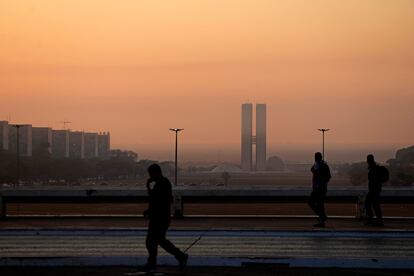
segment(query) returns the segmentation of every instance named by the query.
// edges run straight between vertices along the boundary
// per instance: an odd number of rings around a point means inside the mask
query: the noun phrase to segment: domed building
[[[285,164],[281,158],[277,156],[271,156],[267,161],[267,170],[270,171],[285,171]]]
[[[218,173],[222,173],[226,172],[231,173],[240,173],[242,172],[241,168],[235,165],[231,164],[222,164],[215,167],[215,168],[211,170],[211,172]]]

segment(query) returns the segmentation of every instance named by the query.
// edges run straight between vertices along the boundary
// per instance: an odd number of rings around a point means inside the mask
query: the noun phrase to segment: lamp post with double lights
[[[174,185],[178,187],[178,182],[177,178],[178,172],[178,132],[182,131],[185,129],[175,128],[170,128],[170,131],[174,131],[175,133],[175,176]],[[181,196],[176,194],[175,196],[174,194],[174,217],[177,218],[182,218],[183,216],[183,205],[182,201]]]
[[[326,159],[324,158],[325,156],[324,152],[325,150],[325,132],[329,131],[331,129],[327,129],[321,128],[322,129],[318,129],[318,131],[322,132],[322,157],[324,161]]]
[[[170,128],[170,130],[175,132],[175,178],[174,185],[177,186],[178,186],[177,178],[178,170],[178,132],[182,131],[185,129],[175,128]]]

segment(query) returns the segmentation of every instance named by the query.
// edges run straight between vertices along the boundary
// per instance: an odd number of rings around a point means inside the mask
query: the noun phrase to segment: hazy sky
[[[245,102],[268,103],[268,137],[270,152],[285,151],[284,156],[289,159],[289,149],[318,149],[320,137],[315,128],[326,127],[333,129],[329,136],[329,149],[358,149],[368,145],[372,147],[395,147],[414,143],[414,0],[285,0],[207,0],[170,1],[144,0],[32,0],[0,0],[0,119],[62,128],[57,122],[66,119],[72,121],[71,128],[92,131],[111,130],[113,147],[136,149],[143,157],[172,158],[173,137],[168,127],[185,127],[181,140],[186,160],[206,158],[208,152],[213,158],[237,160],[240,141],[240,105]]]

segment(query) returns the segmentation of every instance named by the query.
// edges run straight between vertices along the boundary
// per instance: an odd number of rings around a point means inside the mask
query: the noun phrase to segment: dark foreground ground
[[[368,276],[373,275],[383,276],[394,275],[414,275],[414,271],[402,270],[388,270],[344,269],[330,268],[326,269],[304,268],[288,268],[272,266],[266,267],[242,267],[238,268],[224,267],[199,267],[189,268],[184,272],[178,272],[176,268],[171,268],[163,267],[158,270],[168,275],[205,276],[215,275],[216,276],[226,276],[224,275],[235,276],[244,275],[251,276],[274,275],[313,275],[318,276],[333,275],[337,276],[348,275],[364,275]],[[35,276],[39,275],[44,276],[74,276],[72,275],[81,276],[85,275],[92,276],[123,276],[138,271],[134,268],[126,267],[114,267],[96,268],[92,267],[84,268],[71,267],[49,268],[32,268],[28,267],[24,268],[17,267],[15,268],[11,267],[5,268],[0,268],[0,275],[5,276]]]

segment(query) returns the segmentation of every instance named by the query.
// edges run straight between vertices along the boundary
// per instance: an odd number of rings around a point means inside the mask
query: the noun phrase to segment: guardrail
[[[146,190],[139,188],[92,188],[79,187],[75,188],[32,188],[0,189],[0,217],[7,217],[7,203],[118,203],[128,203],[132,202],[137,203],[143,203],[147,202],[148,198]],[[307,202],[311,190],[307,188],[291,187],[283,187],[261,188],[249,186],[251,187],[225,188],[214,188],[197,188],[177,187],[174,191],[174,202],[175,214],[177,217],[185,215],[185,205],[191,203],[243,203],[247,204],[256,203],[303,203]],[[355,204],[356,217],[363,217],[365,212],[363,203],[367,192],[365,187],[354,187],[338,188],[330,188],[327,194],[326,201],[338,203],[350,203]],[[414,189],[410,188],[385,188],[382,193],[382,203],[414,203]]]

